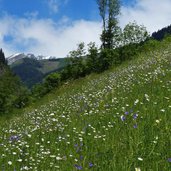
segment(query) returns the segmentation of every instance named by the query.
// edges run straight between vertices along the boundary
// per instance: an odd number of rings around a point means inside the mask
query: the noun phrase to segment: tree
[[[0,63],[5,64],[7,64],[4,53],[1,48],[0,51]]]
[[[114,45],[115,39],[115,38],[118,39],[118,37],[116,33],[118,33],[119,28],[118,25],[118,21],[117,16],[119,15],[120,9],[120,1],[118,0],[97,0],[98,8],[99,8],[100,16],[102,17],[103,25],[103,30],[101,35],[102,47],[102,48],[106,49],[112,49]]]
[[[88,45],[89,49],[88,47],[87,63],[87,72],[89,73],[93,72],[97,72],[98,71],[99,63],[99,58],[98,49],[94,42],[90,42]]]
[[[4,74],[0,76],[0,114],[2,114],[9,113],[12,109],[16,108],[20,108],[25,106],[28,104],[29,100],[28,95],[29,97],[29,93],[28,91],[23,85],[19,79],[19,78],[14,75],[7,66],[5,69],[5,70]]]
[[[85,55],[86,54],[85,51],[85,47],[84,43],[79,43],[81,44],[78,44],[77,50],[74,50],[69,53],[68,58],[69,64],[67,68],[69,69],[69,74],[71,75],[70,78],[75,78],[73,79],[77,78],[82,77],[86,75],[86,70]]]
[[[53,73],[49,75],[45,78],[44,83],[44,84],[48,91],[50,91],[55,88],[56,88],[60,85],[61,79],[61,75],[58,73]]]
[[[131,23],[128,23],[125,27],[123,31],[123,45],[134,44],[135,42],[135,44],[145,41],[149,36],[149,35],[146,29],[143,25],[138,25],[135,21]]]

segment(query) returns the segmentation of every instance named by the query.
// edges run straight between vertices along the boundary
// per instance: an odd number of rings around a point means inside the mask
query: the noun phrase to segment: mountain
[[[44,77],[50,73],[62,70],[66,65],[67,64],[65,58],[57,58],[50,56],[45,56],[41,55],[35,56],[34,54],[30,54],[18,53],[20,54],[15,54],[7,58],[9,64],[12,71],[18,76],[19,76],[23,83],[29,88],[30,88],[34,85],[40,82],[44,79]]]
[[[10,65],[18,61],[19,60],[23,59],[24,58],[28,58],[40,60],[47,59],[57,59],[55,57],[51,56],[45,56],[41,55],[35,56],[34,54],[30,53],[26,54],[22,53],[16,53],[18,54],[14,54],[8,57],[7,58],[8,64]]]

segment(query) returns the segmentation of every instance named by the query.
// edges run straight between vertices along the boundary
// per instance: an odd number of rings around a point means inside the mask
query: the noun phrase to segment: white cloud
[[[171,9],[170,11],[171,5],[171,0],[136,0],[134,3],[134,5],[127,7],[122,7],[121,12],[122,14],[120,18],[120,22],[121,26],[123,26],[129,22],[134,20],[137,21],[138,24],[142,24],[146,26],[147,28],[151,33],[166,26],[171,24]]]
[[[86,44],[92,41],[99,45],[101,44],[99,39],[101,32],[102,26],[100,22],[82,20],[74,21],[69,20],[67,17],[64,17],[57,23],[50,19],[38,19],[36,16],[39,14],[35,12],[36,13],[31,14],[26,18],[17,18],[13,16],[7,15],[0,18],[1,27],[0,28],[0,44],[4,51],[7,56],[20,52],[39,54],[56,56],[57,57],[65,57],[68,53],[70,51],[76,48],[76,45],[80,42],[85,42]],[[139,24],[144,24],[150,32],[155,31],[170,24],[171,24],[171,9],[170,11],[171,4],[171,0],[137,0],[132,6],[126,7],[122,7],[120,19],[120,23],[122,27],[130,21],[136,20]],[[4,37],[10,37],[11,41],[6,41]]]
[[[68,18],[64,17],[57,23],[56,23],[50,19],[39,19],[35,18],[29,19],[17,18],[10,16],[6,16],[2,18],[1,17],[0,22],[3,25],[0,28],[0,43],[5,52],[6,56],[13,54],[11,53],[21,52],[22,50],[26,53],[32,53],[37,54],[50,55],[60,57],[65,57],[68,53],[70,51],[76,48],[77,43],[84,41],[87,45],[91,41],[95,41],[99,46],[100,44],[99,36],[101,32],[101,23],[97,22],[88,21],[82,20],[71,22]],[[9,36],[13,38],[13,40],[8,42],[4,41],[5,36]]]
[[[49,8],[53,13],[57,13],[58,11],[59,5],[59,1],[57,0],[48,0],[48,4]]]
[[[48,8],[49,6],[50,13],[57,13],[59,9],[59,8],[62,4],[66,5],[67,4],[69,0],[47,0]]]

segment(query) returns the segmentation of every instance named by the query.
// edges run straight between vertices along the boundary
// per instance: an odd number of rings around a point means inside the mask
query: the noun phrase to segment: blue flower
[[[137,128],[139,126],[136,124],[132,127]]]
[[[126,115],[128,115],[130,113],[126,111],[125,114]]]
[[[168,162],[171,162],[171,158],[168,158]]]
[[[138,118],[138,114],[134,114],[133,117],[134,121],[135,120]]]
[[[83,169],[81,165],[80,167],[78,164],[76,164],[74,165],[76,169],[81,170]]]
[[[93,163],[89,163],[89,166],[90,168],[94,166]]]
[[[84,158],[81,154],[80,159],[81,160],[85,159]]]
[[[11,142],[18,141],[20,137],[16,135],[12,135],[9,139]]]
[[[126,119],[126,118],[123,114],[121,117],[122,122],[123,121],[127,120]]]

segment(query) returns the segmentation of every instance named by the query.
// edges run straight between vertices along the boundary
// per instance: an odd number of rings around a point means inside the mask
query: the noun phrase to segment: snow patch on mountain
[[[34,54],[30,53],[26,54],[22,53],[17,53],[12,55],[8,57],[7,58],[8,64],[10,65],[14,63],[19,60],[23,59],[24,58],[30,58],[39,60],[48,59],[56,59],[56,57],[52,56],[45,56],[41,55],[35,56]]]

